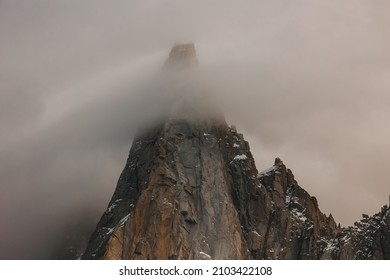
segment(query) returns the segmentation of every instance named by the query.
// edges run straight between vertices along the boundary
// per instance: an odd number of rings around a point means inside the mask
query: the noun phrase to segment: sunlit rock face
[[[218,111],[209,94],[197,88],[188,88],[189,84],[170,78],[177,73],[179,78],[183,71],[198,65],[194,44],[174,46],[162,71],[168,71],[174,101],[168,117],[141,131],[133,142],[127,162],[108,207],[97,226],[83,255],[83,259],[390,259],[390,210],[385,205],[381,212],[371,217],[366,216],[353,227],[341,228],[335,222],[332,216],[327,216],[319,210],[317,200],[298,185],[291,171],[277,158],[273,167],[258,173],[248,144],[236,128],[227,124],[222,114]]]

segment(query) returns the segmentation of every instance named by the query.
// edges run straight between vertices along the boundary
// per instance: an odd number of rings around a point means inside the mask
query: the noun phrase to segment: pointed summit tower
[[[319,210],[317,200],[300,187],[289,169],[277,158],[273,167],[258,173],[248,144],[235,128],[227,125],[222,114],[216,112],[208,94],[183,82],[181,74],[197,64],[194,44],[186,44],[174,46],[163,68],[168,69],[170,79],[168,85],[176,101],[169,116],[141,133],[134,139],[127,161],[111,200],[92,235],[82,259],[317,259],[390,258],[390,209],[386,205],[381,212],[352,227],[340,229],[336,224],[331,215],[327,216]]]
[[[210,114],[210,107],[206,111],[203,105],[205,93],[197,92],[188,94],[189,89],[174,82],[172,90],[177,92],[178,98],[177,107],[169,118],[135,138],[125,167],[120,177],[114,194],[94,233],[83,257],[89,259],[250,259],[240,221],[240,216],[232,197],[233,192],[237,195],[238,188],[251,188],[254,193],[258,184],[257,173],[248,144],[243,137],[229,127],[222,116],[218,114]],[[165,66],[180,71],[181,68],[197,65],[194,44],[186,44],[173,47]],[[233,173],[239,174],[238,182],[234,182]]]
[[[196,55],[195,47],[193,43],[187,43],[185,44],[180,44],[176,45],[173,47],[165,64],[165,67],[194,67],[192,66],[198,65],[198,63]]]

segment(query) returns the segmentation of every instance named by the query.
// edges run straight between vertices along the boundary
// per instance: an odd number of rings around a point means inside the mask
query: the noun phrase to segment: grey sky
[[[127,156],[135,128],[148,122],[159,109],[161,102],[157,93],[139,85],[159,71],[173,43],[195,41],[201,67],[210,78],[210,89],[215,92],[229,123],[235,124],[249,142],[259,170],[269,167],[277,155],[292,169],[299,183],[311,194],[317,197],[320,208],[327,214],[331,213],[344,226],[360,218],[361,213],[373,214],[388,201],[389,189],[386,173],[390,165],[390,134],[387,123],[390,118],[390,40],[388,32],[390,5],[388,1],[341,0],[327,1],[296,0],[242,1],[48,1],[0,0],[0,225],[0,258],[49,258],[69,227],[78,227],[81,233],[90,231],[107,205]]]

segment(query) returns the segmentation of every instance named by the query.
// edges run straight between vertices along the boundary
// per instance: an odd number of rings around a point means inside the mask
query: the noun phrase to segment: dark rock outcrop
[[[371,217],[366,216],[352,227],[340,228],[331,215],[327,216],[320,211],[316,198],[309,195],[296,181],[292,173],[280,159],[276,159],[273,168],[258,173],[248,144],[234,127],[229,127],[221,115],[196,107],[197,102],[183,100],[183,104],[168,118],[141,133],[133,142],[128,159],[113,196],[95,231],[83,256],[84,259],[390,259],[390,209],[385,205],[381,212]],[[173,65],[177,62],[185,66],[196,64],[195,50],[192,44],[174,46],[166,65]]]

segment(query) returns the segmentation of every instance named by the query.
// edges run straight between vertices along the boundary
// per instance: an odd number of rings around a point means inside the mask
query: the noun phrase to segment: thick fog
[[[234,124],[249,142],[259,170],[272,166],[275,157],[280,157],[293,172],[300,185],[317,198],[321,210],[345,226],[360,218],[362,213],[373,214],[389,201],[390,189],[386,174],[390,166],[390,56],[389,19],[390,5],[388,1],[343,0],[319,1],[304,0],[232,1],[98,1],[0,0],[0,259],[66,258],[65,249],[68,245],[83,246],[107,205],[126,160],[135,131],[155,120],[169,105],[155,80],[173,44],[194,41],[201,70],[207,76],[210,89],[216,96],[229,124]]]

